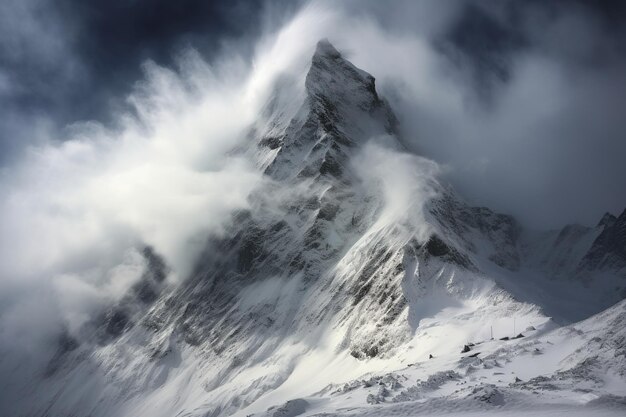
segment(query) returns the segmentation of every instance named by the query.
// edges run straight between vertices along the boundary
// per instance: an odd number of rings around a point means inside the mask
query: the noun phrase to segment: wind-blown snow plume
[[[138,252],[147,244],[166,259],[173,280],[185,278],[209,234],[218,233],[233,210],[248,207],[247,195],[262,183],[261,175],[246,158],[226,154],[245,139],[245,132],[258,108],[246,92],[254,88],[242,64],[231,57],[211,67],[192,51],[180,57],[178,73],[149,62],[145,66],[146,78],[129,98],[133,112],[119,114],[119,128],[107,129],[95,123],[87,123],[71,127],[69,138],[61,143],[50,143],[30,149],[23,161],[10,171],[5,170],[0,186],[3,198],[0,207],[0,277],[3,344],[42,346],[20,338],[44,338],[56,332],[63,321],[73,331],[100,306],[120,298],[141,275],[145,262]]]
[[[435,184],[439,169],[438,165],[434,162],[408,153],[390,149],[376,141],[366,143],[361,153],[357,155],[353,162],[365,188],[382,196],[384,206],[374,228],[390,227],[396,225],[404,225],[410,228],[415,237],[424,242],[432,231],[425,219],[425,204],[437,195],[437,190]]]

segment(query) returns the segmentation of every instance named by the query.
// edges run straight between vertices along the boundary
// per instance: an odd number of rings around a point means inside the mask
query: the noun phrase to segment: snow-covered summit
[[[375,80],[373,76],[355,66],[343,57],[327,39],[318,42],[316,49],[311,61],[311,65],[306,78],[305,84],[306,90],[311,100],[335,107],[342,107],[344,111],[359,109],[370,112],[382,104],[376,91]]]
[[[282,179],[298,177],[314,177],[320,175],[343,176],[348,158],[354,148],[364,144],[372,138],[394,134],[397,121],[387,103],[380,99],[376,90],[374,77],[356,67],[342,56],[326,39],[318,43],[305,79],[306,98],[295,116],[287,122],[284,119],[286,112],[274,107],[267,117],[271,120],[269,132],[262,132],[259,144],[264,151],[259,158],[267,165],[267,173],[274,178]],[[396,139],[391,139],[392,146],[401,147]],[[276,126],[287,126],[282,130],[276,129]],[[272,101],[281,101],[276,96]]]

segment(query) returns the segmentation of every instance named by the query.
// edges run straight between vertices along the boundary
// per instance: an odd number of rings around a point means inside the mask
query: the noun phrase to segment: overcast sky
[[[73,0],[7,0],[0,3],[0,101],[4,114],[0,122],[0,140],[3,151],[0,160],[4,161],[28,143],[43,139],[39,136],[51,133],[58,139],[63,139],[63,134],[58,130],[71,123],[84,120],[96,120],[106,123],[115,123],[115,110],[122,106],[133,85],[142,78],[141,64],[147,60],[153,60],[162,65],[171,66],[180,50],[191,45],[210,59],[224,46],[224,41],[236,42],[239,50],[249,47],[259,34],[270,9],[274,6],[255,0],[246,1],[160,0],[113,0],[104,2]]]

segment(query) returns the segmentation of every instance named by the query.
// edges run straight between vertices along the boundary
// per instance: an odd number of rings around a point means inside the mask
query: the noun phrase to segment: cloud
[[[440,172],[439,166],[433,161],[389,147],[385,142],[384,138],[372,138],[354,158],[352,162],[365,190],[382,196],[383,208],[374,226],[374,230],[403,226],[420,240],[426,241],[432,231],[425,218],[426,203],[438,195],[436,179]]]
[[[232,212],[249,206],[248,195],[263,183],[261,173],[246,156],[229,152],[246,140],[246,132],[259,110],[246,92],[254,86],[249,83],[247,67],[235,56],[230,56],[213,65],[208,64],[190,49],[180,55],[177,72],[148,62],[144,66],[145,77],[128,98],[133,111],[117,114],[119,129],[108,129],[93,121],[70,127],[71,136],[60,142],[50,140],[28,149],[23,159],[4,169],[0,183],[0,312],[3,344],[15,345],[22,328],[39,341],[58,333],[62,325],[74,332],[101,307],[121,298],[142,274],[145,262],[138,252],[146,244],[163,257],[171,270],[170,281],[185,279],[209,235],[221,233]],[[39,326],[36,319],[41,313],[48,318]],[[25,312],[24,307],[36,304],[40,300],[38,308]],[[18,319],[22,313],[33,317]]]

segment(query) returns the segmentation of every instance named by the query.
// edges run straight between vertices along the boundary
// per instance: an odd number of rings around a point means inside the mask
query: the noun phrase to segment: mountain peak
[[[598,224],[597,227],[602,226],[606,227],[610,227],[614,224],[617,219],[617,217],[612,214],[608,212],[606,212],[601,219]]]
[[[379,97],[376,91],[374,77],[352,64],[325,38],[318,42],[305,82],[306,99],[297,118],[282,124],[290,127],[279,137],[272,136],[261,141],[261,145],[276,149],[266,169],[266,173],[276,178],[311,177],[318,175],[340,177],[344,174],[350,149],[366,142],[369,138],[395,134],[396,119],[387,103]],[[280,112],[277,118],[283,117]]]
[[[341,57],[341,55],[337,49],[331,44],[327,38],[325,38],[318,41],[314,55],[314,57],[319,57],[321,58],[326,57],[335,59]]]
[[[317,44],[315,52],[312,58],[311,66],[307,75],[305,85],[309,97],[331,103],[335,105],[343,103],[352,106],[357,106],[364,110],[369,110],[380,105],[380,100],[376,91],[374,77],[368,73],[358,68],[344,58],[340,52],[326,39],[322,39]]]

